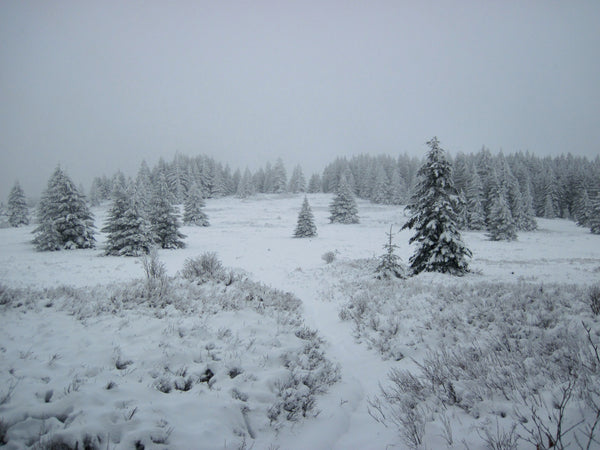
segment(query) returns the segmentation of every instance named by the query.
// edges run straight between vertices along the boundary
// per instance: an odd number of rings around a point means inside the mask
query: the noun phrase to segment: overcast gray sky
[[[38,196],[55,166],[60,163],[77,182],[84,182],[87,190],[92,177],[121,169],[133,175],[144,158],[152,165],[162,156],[169,160],[176,152],[191,155],[206,153],[235,168],[255,167],[282,156],[289,170],[300,162],[308,176],[338,156],[362,153],[423,154],[426,140],[436,134],[450,153],[478,151],[483,144],[495,151],[529,150],[542,156],[570,152],[594,158],[600,151],[600,1],[535,0],[471,1],[324,1],[28,1],[4,0],[0,2],[0,187],[3,202],[17,178],[29,196]]]

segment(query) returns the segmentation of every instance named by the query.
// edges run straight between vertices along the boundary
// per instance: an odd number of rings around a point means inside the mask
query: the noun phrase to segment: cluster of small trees
[[[106,255],[135,256],[148,253],[152,247],[157,246],[161,248],[182,248],[184,235],[179,231],[180,223],[165,177],[161,175],[150,192],[137,183],[120,176],[112,183],[112,205],[105,225],[101,230],[108,235],[105,249]],[[93,217],[82,194],[59,166],[51,176],[38,206],[37,214],[38,224],[34,231],[35,237],[33,241],[36,248],[41,251],[49,251],[78,248],[94,248],[95,243]],[[184,222],[194,225],[209,226],[208,218],[202,210],[205,201],[193,185],[184,206]]]

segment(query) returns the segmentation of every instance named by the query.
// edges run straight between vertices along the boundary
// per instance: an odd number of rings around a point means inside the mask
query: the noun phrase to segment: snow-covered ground
[[[242,270],[250,279],[293,294],[303,302],[299,313],[305,324],[288,326],[277,313],[266,313],[242,305],[214,312],[207,300],[203,310],[192,309],[192,313],[169,306],[164,317],[144,307],[78,314],[64,298],[78,297],[63,285],[98,299],[105,290],[108,296],[117,285],[144,277],[141,262],[136,258],[102,256],[103,235],[98,233],[98,249],[41,253],[35,252],[30,242],[32,227],[0,230],[0,282],[7,287],[51,292],[40,304],[2,310],[0,356],[0,418],[9,429],[9,446],[32,445],[68,428],[105,439],[102,448],[130,448],[140,438],[148,448],[215,448],[352,449],[407,448],[394,427],[385,427],[372,418],[367,408],[392,367],[411,368],[409,358],[397,362],[359,341],[352,323],[340,320],[339,313],[353,284],[366,275],[367,259],[381,254],[390,225],[398,231],[406,219],[403,208],[358,201],[360,225],[328,224],[330,195],[309,193],[308,198],[314,213],[318,237],[310,239],[292,239],[303,195],[263,195],[244,200],[233,198],[209,200],[205,209],[212,225],[207,228],[182,227],[187,248],[158,252],[172,277],[182,268],[184,261],[210,251],[216,252],[225,266]],[[492,242],[481,232],[465,232],[462,237],[472,251],[471,274],[461,278],[425,273],[410,282],[456,288],[466,283],[567,283],[585,287],[600,280],[600,238],[568,221],[538,219],[539,231],[520,234],[516,242]],[[277,385],[290,369],[280,362],[286,351],[300,353],[304,342],[294,332],[302,325],[318,331],[325,343],[312,345],[339,367],[341,379],[317,396],[315,409],[299,421],[270,421],[265,413],[276,398]],[[410,230],[394,235],[400,257],[406,262],[413,251],[408,244]],[[189,392],[174,388],[168,395],[156,388],[162,383],[175,385],[191,377],[195,381]],[[108,207],[95,208],[96,226],[101,229]],[[337,260],[327,265],[321,256],[332,250]],[[212,383],[201,381],[209,368],[216,376]],[[243,371],[236,377],[224,376],[237,367]],[[122,369],[116,368],[119,359],[132,362]],[[470,448],[485,448],[484,444],[469,441]],[[440,437],[427,442],[440,444]],[[115,388],[105,389],[113,381]]]

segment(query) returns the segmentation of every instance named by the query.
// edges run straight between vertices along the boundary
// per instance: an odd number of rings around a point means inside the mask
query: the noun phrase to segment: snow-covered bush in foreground
[[[318,413],[318,396],[339,378],[339,369],[326,358],[322,338],[303,324],[300,300],[293,295],[250,280],[239,272],[228,284],[219,279],[207,279],[202,284],[181,277],[167,278],[158,259],[150,255],[145,260],[146,279],[95,288],[56,287],[37,291],[1,287],[3,326],[0,332],[2,367],[0,379],[0,439],[11,448],[30,446],[37,448],[229,448],[236,443],[250,442],[260,448],[275,446],[273,428],[285,427],[287,422],[314,416]],[[160,283],[168,283],[168,289],[160,289]]]
[[[353,322],[356,338],[379,351],[383,357],[400,361],[390,374],[379,395],[370,400],[370,413],[377,421],[397,427],[402,438],[409,447],[432,446],[441,435],[448,446],[458,435],[467,442],[482,441],[490,448],[514,448],[525,445],[541,448],[596,448],[600,443],[600,322],[590,309],[590,290],[585,287],[520,283],[495,283],[471,280],[467,283],[453,283],[446,277],[414,278],[406,281],[386,284],[367,278],[367,270],[363,269],[363,277],[357,269],[354,282],[341,285],[342,294],[349,298],[340,310],[340,318]]]

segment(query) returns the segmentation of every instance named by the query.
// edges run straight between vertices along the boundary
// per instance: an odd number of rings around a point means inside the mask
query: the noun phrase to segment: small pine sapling
[[[393,243],[393,237],[392,226],[390,226],[390,230],[386,234],[388,237],[388,242],[384,245],[385,253],[381,255],[379,259],[380,261],[376,269],[377,277],[379,279],[387,279],[398,278],[402,279],[406,278],[406,270],[399,256],[395,254],[395,250],[399,247]]]

